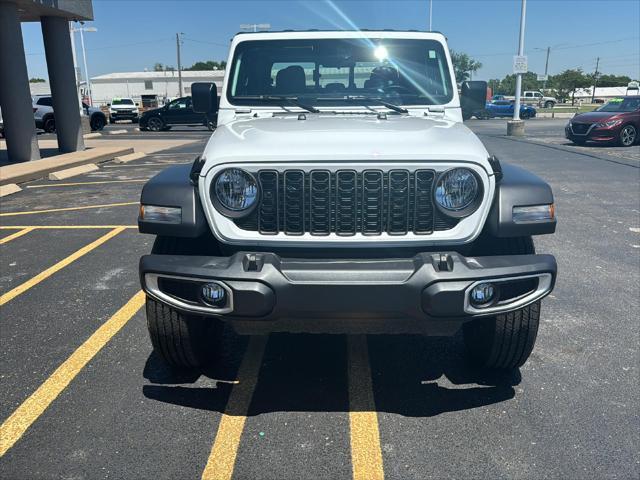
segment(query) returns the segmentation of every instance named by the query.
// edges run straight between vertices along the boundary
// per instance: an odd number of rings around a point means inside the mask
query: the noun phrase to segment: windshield
[[[454,97],[447,60],[442,44],[433,40],[398,39],[295,39],[289,40],[248,41],[239,43],[235,50],[227,95],[229,102],[236,105],[282,105],[282,100],[275,97],[290,96],[311,105],[328,106],[353,105],[353,97],[362,96],[382,99],[394,105],[439,105],[448,103]]]
[[[112,104],[113,105],[132,105],[135,103],[130,99],[113,99]]]
[[[596,109],[596,111],[607,112],[631,112],[640,109],[640,95],[636,98],[619,98],[613,99],[606,104]]]

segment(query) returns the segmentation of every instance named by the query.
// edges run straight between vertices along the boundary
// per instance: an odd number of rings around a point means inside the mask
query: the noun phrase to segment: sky
[[[240,29],[240,24],[269,23],[272,30],[295,29],[408,29],[429,30],[429,0],[234,0],[93,0],[94,21],[86,23],[99,31],[84,34],[90,77],[116,72],[151,70],[156,62],[176,66],[176,33],[183,32],[182,57],[183,68],[197,61],[227,59],[229,41]],[[580,67],[586,72],[593,72],[600,56],[600,72],[640,78],[640,0],[528,0],[527,5],[525,43],[525,53],[529,58],[529,70],[544,74],[546,48],[551,47],[549,74],[556,74],[566,69]],[[501,78],[512,71],[513,56],[517,51],[521,0],[433,0],[433,29],[447,35],[450,48],[468,54],[484,64],[473,79]],[[40,23],[23,23],[22,30],[30,77],[48,78]],[[80,65],[80,39],[76,38]]]

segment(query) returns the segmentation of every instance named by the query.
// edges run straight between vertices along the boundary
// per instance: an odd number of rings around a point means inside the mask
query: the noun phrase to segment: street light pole
[[[548,75],[548,68],[550,52],[551,47],[547,47],[546,60],[545,65],[545,69],[544,76],[545,74],[545,79],[543,82],[543,90],[547,89],[546,88],[547,81]]]
[[[91,90],[90,77],[87,66],[86,53],[84,41],[84,37],[83,33],[85,28],[80,28],[80,34],[82,50],[84,69],[86,78],[87,92],[90,107],[92,105],[92,94]]]
[[[183,87],[182,81],[181,66],[181,58],[180,37],[181,33],[176,33],[177,55],[178,80],[179,84],[178,91],[178,97],[182,97]]]
[[[69,22],[69,31],[71,39],[72,54],[74,67],[74,73],[76,84],[76,91],[78,99],[78,107],[81,115],[84,114],[82,106],[82,101],[80,93],[80,84],[79,73],[77,63],[76,54],[75,41],[74,30],[71,22]]]
[[[524,52],[525,21],[526,19],[526,0],[522,0],[521,9],[520,28],[519,39],[518,56],[523,56]],[[516,79],[516,84],[515,101],[513,119],[515,121],[520,121],[520,102],[522,82],[522,74],[518,72]]]

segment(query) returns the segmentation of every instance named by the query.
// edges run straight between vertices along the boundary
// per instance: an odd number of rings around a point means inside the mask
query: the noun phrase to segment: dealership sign
[[[523,74],[527,73],[528,69],[528,58],[525,54],[521,56],[517,55],[513,57],[513,74]]]

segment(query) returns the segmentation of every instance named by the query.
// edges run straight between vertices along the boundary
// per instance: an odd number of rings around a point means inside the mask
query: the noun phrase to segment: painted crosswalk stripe
[[[145,301],[145,294],[141,291],[136,294],[107,321],[103,324],[66,360],[57,368],[47,380],[4,421],[0,427],[0,458],[4,455],[21,437],[87,364],[134,315],[141,308]]]
[[[230,394],[224,413],[221,418],[217,433],[205,468],[202,475],[202,480],[231,480],[241,437],[250,405],[257,382],[260,368],[268,336],[255,336],[250,339],[248,347],[239,369],[238,376],[239,383],[234,385]]]
[[[0,296],[0,307],[23,293],[81,257],[90,252],[126,229],[123,227],[117,227],[89,244],[81,248],[67,257],[4,294]]]
[[[372,383],[366,336],[362,335],[348,336],[348,363],[349,400],[350,408],[349,416],[350,424],[350,438],[353,480],[382,480],[384,476],[378,421],[372,387]]]

